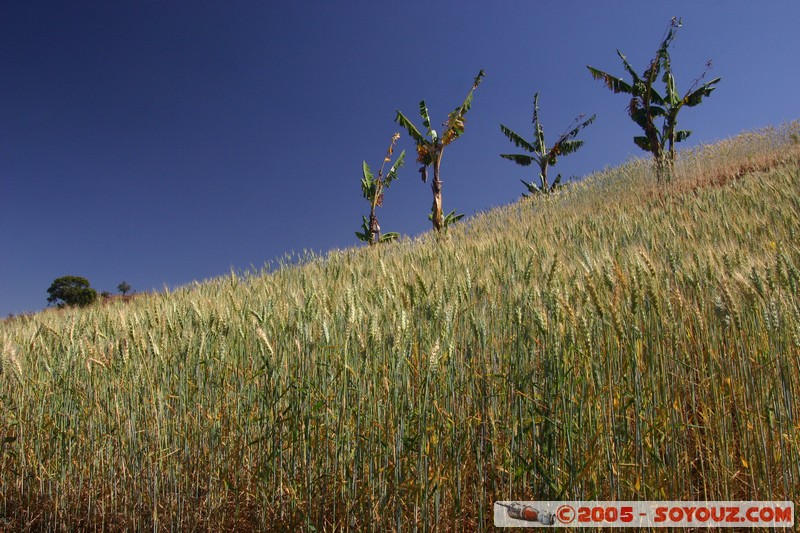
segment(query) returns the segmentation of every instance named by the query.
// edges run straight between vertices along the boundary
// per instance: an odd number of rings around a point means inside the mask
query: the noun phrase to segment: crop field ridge
[[[590,176],[551,195],[525,199],[453,225],[445,238],[430,234],[385,245],[330,252],[324,257],[307,257],[299,264],[228,276],[171,291],[79,309],[53,310],[0,323],[0,530],[63,531],[478,531],[492,529],[492,505],[495,500],[798,500],[800,486],[800,122],[741,135],[679,154],[672,183],[658,184],[650,161],[636,159]]]

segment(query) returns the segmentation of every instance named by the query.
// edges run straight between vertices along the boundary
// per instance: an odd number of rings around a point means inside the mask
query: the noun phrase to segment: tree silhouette
[[[82,307],[90,304],[97,300],[98,296],[97,291],[90,287],[89,281],[85,278],[77,276],[64,276],[54,280],[47,291],[49,295],[48,302],[55,305],[60,308],[66,306],[78,306]]]
[[[117,288],[119,292],[121,292],[124,297],[128,292],[132,291],[131,290],[131,286],[125,281],[123,281],[118,284]]]

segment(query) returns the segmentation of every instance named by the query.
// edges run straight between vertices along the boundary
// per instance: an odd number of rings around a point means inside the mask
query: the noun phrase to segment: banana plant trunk
[[[540,166],[541,191],[545,193],[549,192],[549,188],[547,178],[547,164],[546,153],[542,159]]]
[[[669,130],[668,135],[668,150],[666,154],[664,154],[665,164],[664,174],[667,182],[670,182],[672,178],[674,170],[675,150],[674,146],[676,141],[675,134],[674,125],[672,125]]]
[[[375,213],[375,206],[376,205],[372,204],[369,220],[369,245],[373,245],[377,243],[380,239],[380,228],[377,217]]]
[[[440,179],[440,166],[443,152],[439,149],[437,151],[433,166],[433,176],[432,185],[433,201],[431,213],[432,213],[432,221],[434,229],[438,232],[441,232],[444,224],[442,202],[442,182]]]
[[[657,182],[670,182],[671,180],[673,168],[673,159],[672,157],[673,153],[667,150],[661,149],[657,149],[654,156],[656,167]]]

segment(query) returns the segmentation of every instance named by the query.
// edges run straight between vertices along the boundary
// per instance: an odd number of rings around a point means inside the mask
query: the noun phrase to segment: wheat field
[[[443,240],[430,235],[385,246],[335,251],[254,272],[243,272],[170,291],[83,309],[52,310],[0,323],[0,530],[139,530],[470,531],[491,529],[494,500],[797,500],[800,489],[800,238],[800,123],[792,123],[681,152],[672,184],[657,185],[649,160],[637,160],[594,174],[550,197],[528,199],[477,216],[453,227]]]

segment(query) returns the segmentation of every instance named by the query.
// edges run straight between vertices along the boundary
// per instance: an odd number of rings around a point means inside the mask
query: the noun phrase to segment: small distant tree
[[[399,237],[399,233],[389,232],[381,235],[375,208],[383,206],[384,189],[388,189],[393,181],[397,178],[397,173],[404,163],[405,151],[402,151],[384,177],[384,170],[386,163],[390,163],[396,142],[400,138],[400,134],[396,132],[393,136],[385,157],[377,176],[373,175],[366,161],[362,161],[362,176],[361,185],[363,197],[370,202],[370,209],[369,220],[362,215],[362,232],[355,233],[361,242],[366,242],[370,245],[391,241]]]
[[[131,286],[125,281],[123,281],[118,284],[117,288],[120,293],[124,296],[129,292],[131,291]]]
[[[593,115],[588,119],[581,122],[585,115],[579,115],[566,131],[560,135],[556,142],[549,149],[546,144],[543,127],[539,120],[538,111],[539,113],[538,101],[539,93],[534,94],[534,108],[532,122],[534,126],[535,137],[531,143],[527,141],[514,131],[501,124],[500,128],[503,134],[518,147],[532,154],[500,154],[501,157],[513,161],[522,166],[530,166],[533,162],[538,165],[540,185],[521,180],[530,193],[537,193],[549,194],[558,186],[562,177],[559,173],[552,184],[548,184],[547,168],[556,164],[558,156],[564,156],[576,151],[583,145],[583,141],[574,139],[581,130],[591,124],[597,116]],[[529,195],[523,193],[523,197]]]
[[[442,182],[440,178],[440,167],[444,148],[464,133],[465,125],[465,116],[471,107],[474,91],[485,77],[484,70],[480,70],[474,80],[473,85],[463,103],[448,115],[447,121],[443,123],[444,130],[441,136],[432,127],[426,103],[423,99],[419,105],[419,112],[427,137],[422,135],[413,123],[397,109],[395,121],[405,128],[415,142],[418,156],[416,161],[422,165],[420,171],[423,182],[427,182],[427,170],[429,166],[433,166],[433,179],[432,184],[433,202],[430,217],[435,230],[441,231],[454,222],[462,218],[463,214],[456,215],[455,210],[445,216],[442,207]]]
[[[59,307],[70,306],[86,306],[96,301],[98,297],[97,291],[90,287],[90,283],[86,278],[75,276],[64,276],[54,280],[47,291],[49,295],[48,300],[49,304]]]
[[[692,133],[688,130],[676,130],[678,113],[684,106],[691,107],[699,105],[704,97],[708,97],[721,79],[719,77],[700,85],[699,84],[711,67],[711,61],[706,62],[706,69],[701,76],[696,79],[688,91],[681,97],[677,90],[668,49],[677,35],[677,31],[682,25],[681,19],[673,17],[669,25],[659,48],[649,66],[639,77],[619,49],[617,53],[632,80],[629,84],[618,78],[587,65],[591,74],[595,79],[600,80],[615,93],[626,93],[632,96],[627,109],[629,116],[643,131],[645,135],[633,137],[635,144],[653,155],[658,181],[671,179],[674,167],[675,151],[675,144],[684,140]],[[665,94],[661,94],[653,87],[662,72],[661,80],[665,85]],[[658,120],[662,121],[660,129],[656,124]]]

